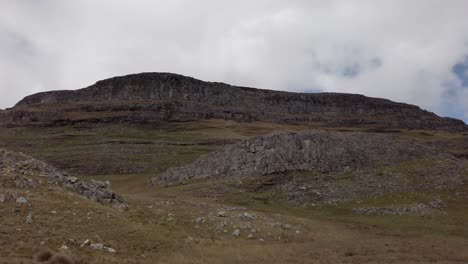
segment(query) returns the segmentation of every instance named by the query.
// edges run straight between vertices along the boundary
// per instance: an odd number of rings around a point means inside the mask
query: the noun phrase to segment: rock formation
[[[435,154],[434,150],[410,140],[397,138],[393,135],[352,132],[305,131],[296,133],[282,132],[260,137],[256,137],[227,146],[222,149],[206,155],[186,166],[170,169],[163,174],[153,178],[153,184],[172,184],[182,182],[188,179],[225,178],[232,178],[236,179],[248,176],[256,176],[295,171],[315,171],[319,173],[337,173],[354,169],[361,169],[387,165],[399,162],[423,157],[427,155]]]
[[[14,108],[0,112],[0,125],[54,125],[101,122],[116,122],[155,123],[163,121],[185,121],[215,118],[243,121],[292,122],[314,122],[331,126],[367,125],[398,128],[459,131],[468,131],[467,126],[460,120],[439,117],[416,106],[393,102],[385,99],[371,98],[355,94],[327,93],[293,93],[232,86],[223,83],[205,82],[192,78],[169,73],[142,73],[102,80],[87,88],[73,91],[55,91],[38,93],[24,98]]]
[[[92,200],[105,205],[116,205],[122,207],[126,207],[126,200],[120,195],[112,191],[110,187],[110,183],[92,180],[88,182],[80,180],[76,177],[70,176],[50,165],[23,154],[0,149],[0,174],[2,174],[0,185],[0,192],[2,188],[34,188],[37,184],[36,177],[39,177],[82,195]]]

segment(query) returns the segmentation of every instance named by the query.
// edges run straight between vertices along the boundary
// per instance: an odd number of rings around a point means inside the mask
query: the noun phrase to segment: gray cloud
[[[125,1],[120,0],[80,1],[39,0],[0,1],[0,107],[9,107],[24,96],[33,92],[56,89],[74,89],[87,86],[98,80],[112,76],[145,71],[175,72],[210,81],[222,81],[239,85],[295,91],[328,91],[358,93],[416,104],[442,115],[448,115],[468,120],[468,94],[463,75],[454,70],[455,65],[463,64],[468,52],[468,3],[463,0],[443,1],[439,0],[389,1],[358,0],[312,1],[248,0],[231,1],[199,0],[151,1],[147,0]]]

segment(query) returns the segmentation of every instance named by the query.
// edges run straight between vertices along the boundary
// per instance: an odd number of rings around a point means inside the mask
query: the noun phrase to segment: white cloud
[[[184,74],[211,81],[221,81],[246,86],[297,91],[319,89],[326,91],[358,93],[416,104],[442,115],[451,114],[468,120],[468,94],[452,71],[453,65],[463,60],[468,53],[468,1],[417,0],[409,1],[398,0],[376,1],[371,0],[297,1],[264,0],[256,1],[231,1],[201,0],[153,1],[141,0],[133,1],[111,0],[91,1],[28,0],[10,1],[0,1],[0,107],[10,106],[24,96],[34,91],[56,89],[75,89],[89,85],[100,79],[118,75],[146,71],[166,71]]]

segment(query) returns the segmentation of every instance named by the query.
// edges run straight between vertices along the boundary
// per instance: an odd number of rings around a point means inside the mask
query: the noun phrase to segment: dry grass
[[[75,194],[64,191],[45,181],[38,189],[21,190],[29,199],[27,206],[17,207],[14,202],[0,203],[0,263],[29,263],[40,248],[47,247],[56,252],[63,244],[69,247],[69,255],[78,263],[468,263],[468,229],[468,208],[465,200],[450,200],[446,215],[437,215],[431,218],[416,216],[358,217],[351,214],[349,209],[357,204],[351,203],[315,208],[294,208],[275,201],[265,202],[264,197],[256,197],[247,192],[236,192],[230,196],[215,197],[209,194],[224,183],[197,182],[164,189],[153,189],[148,187],[146,180],[169,167],[186,163],[221,146],[223,138],[227,141],[268,133],[278,130],[299,130],[313,128],[318,124],[300,125],[276,125],[265,123],[238,123],[220,120],[171,124],[163,124],[159,127],[102,125],[85,128],[60,127],[52,128],[28,128],[0,129],[0,146],[24,152],[79,174],[83,178],[94,178],[110,180],[114,189],[129,197],[130,210],[125,212],[99,205]],[[193,217],[202,216],[227,204],[245,206],[269,219],[299,227],[299,232],[278,230],[267,223],[258,225],[265,240],[232,237],[229,233],[216,235],[208,229],[209,225],[197,227],[192,221]],[[359,204],[374,205],[421,200],[433,195],[449,195],[445,193],[428,193],[365,200]],[[456,135],[430,132],[402,131],[397,135],[423,140],[458,141],[464,139]],[[86,238],[116,249],[117,253],[113,254],[80,246]],[[125,168],[142,167],[144,171],[126,173]],[[34,224],[25,224],[28,213],[34,214]],[[206,145],[201,143],[216,139],[218,144]],[[170,213],[175,220],[167,221]]]

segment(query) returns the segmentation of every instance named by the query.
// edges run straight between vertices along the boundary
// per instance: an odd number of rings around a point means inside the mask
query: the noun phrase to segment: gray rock
[[[226,211],[219,211],[217,214],[218,217],[228,217],[228,215]]]
[[[188,179],[219,178],[239,179],[244,177],[266,175],[291,171],[312,171],[320,173],[343,172],[350,168],[358,169],[389,165],[398,162],[420,158],[430,154],[435,154],[434,150],[410,140],[404,140],[391,135],[349,132],[331,132],[317,130],[319,131],[306,131],[294,133],[284,132],[248,139],[225,147],[220,150],[210,153],[200,158],[191,164],[182,167],[172,168],[157,177],[153,178],[153,184],[168,185],[180,183]]]
[[[447,206],[447,205],[444,201],[439,198],[437,198],[433,201],[429,202],[429,206],[433,207],[431,208],[439,209],[446,208]]]
[[[232,235],[238,237],[240,236],[240,231],[241,230],[237,229],[233,231]]]
[[[12,192],[0,189],[0,201],[1,203],[6,202],[17,200],[16,199],[17,194]]]
[[[256,219],[256,216],[247,212],[243,212],[245,213],[239,215],[239,219],[240,218],[243,220],[252,220]]]
[[[80,180],[76,177],[67,177],[66,180],[71,183],[73,184],[78,182]]]
[[[80,247],[84,247],[90,245],[91,244],[91,240],[90,239],[86,239],[80,246]]]
[[[16,204],[18,205],[22,205],[27,203],[28,202],[26,198],[22,197],[20,197],[16,199]]]
[[[198,217],[194,219],[194,222],[197,223],[204,223],[205,222],[205,218],[199,217]]]
[[[92,200],[105,205],[120,206],[127,207],[127,200],[122,196],[112,191],[109,181],[104,182],[92,180],[93,181],[82,181],[76,177],[72,177],[50,165],[23,154],[0,149],[0,172],[5,172],[19,174],[23,174],[29,176],[40,176],[45,177],[48,181],[53,182],[60,186],[80,194]],[[36,180],[20,176],[15,178],[14,183],[16,188],[34,188],[37,184]],[[6,201],[8,197],[0,190],[0,199]]]
[[[100,250],[104,248],[103,244],[99,243],[93,243],[95,244],[90,244],[90,248],[94,250]]]
[[[394,215],[400,215],[411,214],[424,215],[433,213],[433,209],[429,206],[425,204],[415,203],[410,205],[398,207],[381,207],[357,208],[353,208],[352,211],[356,214],[366,216],[373,216]]]
[[[108,247],[103,247],[104,250],[109,253],[116,253],[116,250],[112,248]]]
[[[33,217],[33,216],[30,212],[30,215],[29,213],[26,219],[26,223],[28,224],[32,224],[34,222]]]
[[[63,251],[61,252],[65,251],[65,252],[69,250],[69,247],[65,245],[62,245],[59,249],[59,251]]]

